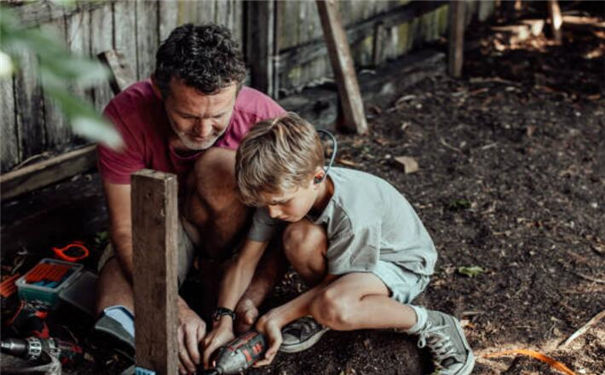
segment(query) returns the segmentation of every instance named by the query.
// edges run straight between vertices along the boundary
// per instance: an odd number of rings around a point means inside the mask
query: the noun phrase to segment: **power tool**
[[[201,369],[201,374],[210,375],[217,375],[238,374],[249,367],[259,359],[263,357],[267,347],[266,340],[263,335],[255,331],[250,331],[236,338],[224,346],[218,349],[218,353],[216,357],[214,369],[206,370]]]
[[[0,350],[5,353],[30,360],[36,360],[40,358],[44,352],[60,360],[63,365],[73,364],[79,362],[83,357],[83,351],[81,347],[73,343],[55,338],[40,338],[32,336],[24,339],[16,338],[11,338],[0,341]]]

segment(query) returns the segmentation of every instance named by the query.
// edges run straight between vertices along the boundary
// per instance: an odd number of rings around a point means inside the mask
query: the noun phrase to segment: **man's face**
[[[170,94],[163,100],[171,127],[185,148],[192,150],[204,150],[212,146],[216,141],[227,129],[234,107],[238,86],[234,83],[222,89],[215,94],[206,95],[187,85],[181,81],[173,78],[170,83]]]
[[[295,222],[299,221],[305,217],[311,209],[317,197],[318,189],[318,185],[313,183],[311,178],[308,183],[301,187],[292,189],[281,193],[271,193],[263,194],[263,199],[267,204],[269,215],[274,218],[289,222]]]

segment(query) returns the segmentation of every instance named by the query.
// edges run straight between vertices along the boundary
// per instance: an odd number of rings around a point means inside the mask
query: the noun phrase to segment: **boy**
[[[278,349],[288,352],[304,350],[314,344],[327,329],[342,330],[397,328],[419,337],[418,347],[428,346],[433,354],[435,363],[441,374],[470,374],[474,365],[474,357],[458,321],[449,315],[409,304],[426,288],[436,260],[436,251],[429,235],[411,206],[396,189],[380,178],[358,171],[340,168],[324,170],[324,150],[314,127],[296,115],[289,113],[272,120],[263,121],[254,126],[238,148],[236,156],[236,178],[240,196],[245,204],[258,207],[246,242],[223,277],[213,329],[204,340],[204,364],[208,366],[209,357],[215,349],[233,338],[233,309],[252,279],[256,266],[269,241],[286,224],[282,237],[285,254],[294,268],[311,288],[293,300],[266,313],[256,322],[256,329],[267,336],[269,345],[265,358],[255,365],[260,366],[271,363]]]

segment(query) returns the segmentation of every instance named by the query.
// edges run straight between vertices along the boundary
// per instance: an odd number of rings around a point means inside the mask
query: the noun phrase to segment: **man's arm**
[[[114,252],[124,274],[129,282],[132,284],[133,267],[133,263],[131,211],[131,185],[127,184],[115,184],[105,181],[103,183],[108,208],[110,224],[110,238],[114,248]]]
[[[268,245],[268,242],[254,241],[247,239],[242,248],[233,261],[229,264],[221,283],[218,299],[218,306],[233,310],[239,300],[250,284],[260,259]],[[209,366],[209,361],[210,357],[215,350],[233,338],[233,322],[231,317],[222,315],[221,319],[213,324],[213,330],[208,334],[204,340],[204,346],[203,361],[206,368]]]

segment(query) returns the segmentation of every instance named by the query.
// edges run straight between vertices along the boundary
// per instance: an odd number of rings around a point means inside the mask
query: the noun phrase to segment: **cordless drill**
[[[36,360],[40,358],[43,352],[53,356],[58,359],[64,365],[74,364],[80,361],[83,357],[83,351],[81,347],[73,343],[55,338],[40,338],[32,336],[24,339],[16,338],[11,338],[0,341],[0,350],[5,353],[30,360]]]
[[[250,331],[236,338],[224,346],[218,349],[215,368],[206,371],[202,370],[201,374],[210,375],[217,375],[238,374],[250,366],[263,356],[267,348],[266,340],[263,335],[255,331]]]

